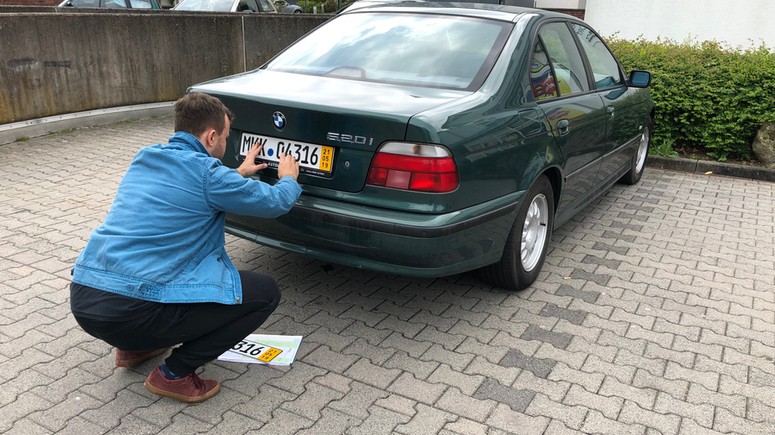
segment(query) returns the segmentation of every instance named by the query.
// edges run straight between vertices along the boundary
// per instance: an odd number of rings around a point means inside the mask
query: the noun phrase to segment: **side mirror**
[[[640,88],[645,88],[649,87],[651,80],[651,73],[647,71],[639,70],[633,70],[630,74],[629,86]]]

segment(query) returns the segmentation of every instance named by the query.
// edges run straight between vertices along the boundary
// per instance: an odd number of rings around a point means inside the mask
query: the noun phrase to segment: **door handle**
[[[613,106],[607,106],[606,110],[610,118],[613,118],[615,113],[615,107]]]
[[[570,128],[570,124],[568,120],[566,119],[562,119],[557,122],[557,128],[560,135],[565,135],[569,133]]]

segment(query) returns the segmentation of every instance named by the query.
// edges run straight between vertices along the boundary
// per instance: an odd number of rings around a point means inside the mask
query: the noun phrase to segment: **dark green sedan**
[[[233,215],[227,216],[227,231],[259,243],[345,265],[419,277],[436,277],[481,269],[481,276],[495,286],[518,290],[533,284],[542,268],[553,229],[562,224],[617,182],[636,184],[644,171],[654,113],[649,91],[650,73],[632,70],[628,77],[600,37],[582,21],[564,14],[498,5],[417,2],[364,8],[342,13],[311,32],[257,70],[200,84],[190,88],[219,97],[236,113],[223,163],[235,168],[253,146],[264,145],[258,158],[271,164],[259,177],[272,184],[279,152],[289,152],[301,163],[303,195],[290,213],[275,220]]]

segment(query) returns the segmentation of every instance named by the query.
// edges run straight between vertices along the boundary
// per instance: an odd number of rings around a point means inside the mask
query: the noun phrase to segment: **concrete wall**
[[[0,125],[65,113],[112,107],[174,100],[183,94],[188,86],[207,80],[256,68],[296,39],[329,18],[325,16],[301,15],[189,14],[165,11],[111,13],[0,13],[0,91]]]
[[[725,43],[732,48],[748,48],[752,44],[757,47],[762,43],[775,51],[775,0],[660,0],[638,1],[606,0],[586,0],[586,13],[585,20],[604,36],[610,36],[615,34],[624,39],[635,39],[641,36],[647,40],[653,41],[659,38],[670,39],[680,42],[690,39],[696,41],[707,41],[714,40]]]

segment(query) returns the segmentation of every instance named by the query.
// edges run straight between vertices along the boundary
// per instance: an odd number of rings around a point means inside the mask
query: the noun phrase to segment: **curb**
[[[648,156],[647,161],[648,165],[655,168],[685,172],[705,174],[709,172],[715,175],[719,175],[758,180],[775,182],[775,169],[734,164],[712,161],[681,158],[669,158],[657,156]]]
[[[0,125],[0,145],[11,143],[22,137],[33,138],[68,129],[105,125],[123,121],[134,120],[170,115],[174,112],[174,101],[167,102],[142,104],[91,110],[59,115]]]

